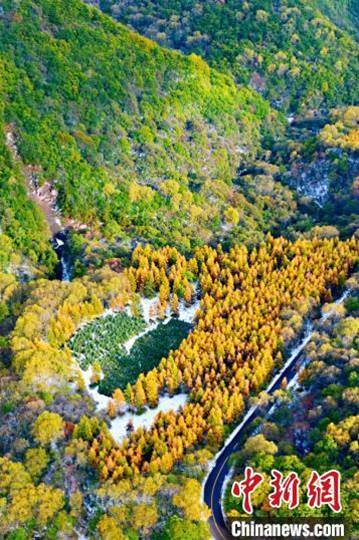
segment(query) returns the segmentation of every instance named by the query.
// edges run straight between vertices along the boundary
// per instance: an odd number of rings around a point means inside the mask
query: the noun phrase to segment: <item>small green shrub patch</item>
[[[134,383],[141,373],[146,373],[158,365],[161,359],[167,356],[170,350],[176,350],[181,342],[190,332],[192,325],[176,319],[172,319],[166,324],[161,323],[153,330],[142,336],[136,341],[128,354],[106,358],[106,362],[101,365],[104,373],[104,378],[100,381],[99,391],[110,396],[116,388],[124,389],[128,383]]]
[[[146,325],[143,319],[139,317],[132,317],[124,312],[116,314],[110,314],[96,319],[79,330],[71,340],[69,344],[71,349],[81,368],[86,369],[96,361],[99,362],[102,367],[113,358],[117,358],[126,353],[123,345],[126,341],[143,330]]]

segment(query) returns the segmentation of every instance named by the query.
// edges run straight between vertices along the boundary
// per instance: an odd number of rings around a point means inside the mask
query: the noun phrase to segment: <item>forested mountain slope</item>
[[[187,52],[197,52],[220,70],[232,72],[240,82],[249,83],[280,108],[292,111],[304,111],[308,108],[352,103],[358,98],[356,81],[358,76],[358,46],[347,34],[339,29],[307,0],[284,0],[280,1],[262,0],[247,1],[229,0],[222,2],[202,0],[158,0],[100,0],[100,6],[118,19],[162,44]],[[325,0],[326,13],[339,12],[333,5],[339,3]],[[344,19],[352,16],[344,10]],[[341,17],[344,9],[339,9]]]
[[[53,268],[55,257],[48,240],[50,235],[43,216],[39,209],[28,198],[21,169],[14,161],[6,145],[5,131],[2,116],[1,89],[2,81],[0,78],[0,272],[13,266],[20,267],[25,263],[28,268],[28,261],[40,268],[44,266],[49,270]]]
[[[58,190],[58,203],[64,215],[92,225],[92,236],[101,223],[103,236],[114,242],[145,238],[159,245],[168,242],[188,250],[195,244],[208,241],[215,231],[219,236],[241,220],[241,213],[251,215],[262,231],[261,210],[246,201],[245,195],[231,184],[239,164],[254,157],[261,148],[261,136],[270,137],[270,130],[278,128],[280,123],[266,101],[250,89],[236,86],[231,78],[213,70],[200,58],[166,50],[131,31],[78,0],[22,0],[16,3],[4,0],[0,17],[1,137],[5,126],[13,132],[22,161],[37,167],[37,182],[51,182]],[[291,210],[290,195],[279,186],[274,195],[273,213],[286,219]]]
[[[357,234],[359,108],[351,105],[356,96],[357,44],[303,0],[196,2],[131,2],[101,5],[142,31],[173,47],[177,38],[182,52],[167,49],[80,0],[0,0],[0,540],[79,538],[110,540],[209,540],[208,509],[201,501],[201,484],[210,461],[262,391],[292,355],[310,319],[315,318],[322,305],[355,286],[349,277],[357,268],[359,245]],[[329,388],[330,408],[341,406],[338,388]],[[358,377],[349,373],[339,381],[352,389]],[[340,367],[337,355],[353,355],[340,345],[332,361]],[[314,358],[327,354],[319,336]],[[341,336],[345,338],[358,328],[351,320]],[[149,10],[146,16],[129,17],[134,8]],[[313,169],[325,194],[318,199]],[[307,118],[285,117],[288,112],[308,112]],[[338,106],[332,113],[314,108]],[[300,193],[301,181],[312,187]],[[358,310],[353,302],[347,314]],[[203,54],[211,65],[192,51]]]
[[[359,38],[359,2],[356,0],[317,0],[318,8],[337,25],[350,33],[358,40]]]
[[[294,121],[287,129],[286,136],[281,143],[277,145],[272,156],[276,164],[283,172],[282,181],[287,182],[296,190],[299,196],[298,203],[298,213],[299,221],[293,226],[298,230],[304,231],[317,224],[335,226],[343,236],[348,237],[355,233],[358,228],[359,191],[358,186],[359,164],[359,106],[351,106],[332,110],[328,115],[307,117],[301,121]]]

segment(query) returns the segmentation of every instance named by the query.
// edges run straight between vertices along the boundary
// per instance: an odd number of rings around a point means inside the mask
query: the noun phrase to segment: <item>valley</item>
[[[338,517],[358,528],[358,365],[359,155],[358,46],[354,3],[323,0],[244,1],[40,0],[2,0],[0,7],[0,537],[6,540],[207,540],[228,537],[227,519],[243,516],[242,500],[231,495],[230,483],[241,479],[246,465],[259,470],[268,480],[272,468],[296,471],[304,485],[312,470],[323,472],[334,466],[342,475],[342,510]],[[254,498],[254,517],[289,517],[286,506],[273,513],[268,501],[268,489],[262,486]],[[304,501],[292,515],[328,519],[332,512],[325,506],[308,513]]]

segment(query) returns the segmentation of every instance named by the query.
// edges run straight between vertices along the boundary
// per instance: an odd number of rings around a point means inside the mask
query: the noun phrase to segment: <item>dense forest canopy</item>
[[[273,422],[255,421],[260,433],[246,441],[234,460],[239,478],[246,463],[255,465],[266,475],[273,465],[286,471],[289,465],[305,478],[310,468],[335,466],[343,473],[343,516],[358,520],[356,501],[358,478],[355,466],[358,450],[358,300],[357,296],[359,169],[359,138],[357,10],[355,1],[183,0],[2,0],[0,4],[0,537],[9,540],[96,538],[103,540],[210,540],[209,510],[200,496],[209,464],[253,403],[271,403],[263,391],[305,341],[308,325],[316,326],[304,355],[295,355],[295,366],[306,366],[296,377],[298,394],[290,393],[283,378],[281,390],[273,395],[280,403]],[[267,514],[266,493],[259,495],[255,513]],[[226,510],[233,515],[241,513],[236,500],[226,497]],[[342,304],[331,304],[340,295],[347,300]],[[295,429],[302,429],[301,446]]]
[[[55,263],[56,258],[49,243],[50,233],[42,213],[28,197],[21,168],[14,161],[6,145],[5,131],[4,127],[2,93],[2,80],[0,80],[0,187],[1,191],[0,204],[0,272],[9,268],[21,267],[24,257],[32,261],[33,265],[51,271]]]
[[[250,85],[258,90],[278,108],[290,112],[303,112],[308,108],[330,107],[358,102],[358,45],[349,35],[337,27],[317,9],[316,4],[325,8],[324,13],[338,14],[339,9],[341,21],[349,20],[354,27],[358,9],[353,1],[350,9],[338,8],[337,4],[348,4],[348,2],[311,2],[307,0],[284,0],[277,2],[270,0],[228,0],[221,2],[214,0],[137,1],[127,0],[99,0],[98,5],[118,19],[160,43],[187,52],[195,52],[208,60],[210,64],[221,70],[233,73],[238,81]]]
[[[271,138],[275,128],[280,131],[281,119],[255,91],[243,86],[236,86],[231,78],[212,69],[197,55],[185,56],[160,47],[77,0],[39,1],[22,0],[18,3],[4,1],[0,18],[0,53],[2,130],[5,124],[16,140],[19,154],[23,164],[36,167],[36,179],[39,184],[49,181],[58,191],[57,203],[65,216],[92,225],[92,235],[101,227],[101,235],[113,242],[127,243],[133,238],[143,238],[161,245],[170,242],[188,250],[195,245],[225,233],[227,226],[243,225],[248,214],[254,229],[270,228],[271,222],[278,223],[293,211],[290,193],[279,185],[273,193],[272,209],[255,209],[246,198],[245,188],[233,186],[239,164],[262,152],[262,137]]]
[[[336,25],[352,34],[358,41],[359,35],[359,6],[357,0],[317,0],[317,5],[320,10],[332,20]]]
[[[320,509],[308,509],[306,502],[305,484],[313,468],[322,474],[331,469],[339,470],[342,476],[341,499],[344,514],[356,526],[358,517],[357,510],[358,473],[357,469],[359,420],[358,409],[359,403],[358,378],[358,289],[356,284],[351,297],[343,305],[326,307],[333,311],[328,320],[320,325],[306,349],[308,364],[299,376],[299,383],[304,392],[294,392],[284,389],[278,393],[279,406],[272,416],[263,420],[260,426],[260,433],[249,438],[236,456],[235,478],[239,476],[239,471],[246,465],[252,465],[268,478],[272,469],[277,469],[284,473],[295,470],[302,482],[300,505],[291,511],[285,506],[275,512],[279,516],[294,516],[317,515],[325,517],[330,516],[330,511],[325,505]],[[255,494],[255,513],[269,515],[274,512],[268,505],[268,486],[263,487]],[[236,516],[242,513],[240,502],[228,494],[226,500],[226,509],[229,515]]]
[[[258,394],[271,372],[282,365],[283,355],[303,324],[305,318],[322,300],[332,300],[331,288],[342,287],[358,256],[358,242],[354,239],[343,242],[335,238],[302,240],[292,243],[280,238],[269,237],[259,248],[249,251],[243,246],[236,246],[227,253],[207,247],[198,249],[192,259],[187,259],[174,248],[155,250],[149,246],[138,246],[134,252],[131,265],[124,273],[117,273],[107,268],[69,283],[41,279],[29,286],[8,344],[12,351],[11,368],[4,373],[4,385],[0,395],[2,405],[1,450],[7,457],[0,460],[0,469],[7,480],[17,474],[24,479],[12,489],[6,480],[1,485],[7,517],[0,522],[5,535],[17,526],[29,531],[44,531],[54,517],[53,529],[60,531],[74,523],[76,516],[89,531],[82,499],[87,479],[96,473],[97,491],[89,494],[92,507],[102,508],[94,523],[105,539],[104,528],[111,525],[116,534],[132,534],[131,530],[140,531],[145,537],[160,518],[160,501],[172,483],[172,509],[164,509],[166,517],[178,513],[196,528],[206,513],[199,501],[200,486],[193,476],[202,475],[207,459],[221,444],[231,425],[240,418],[250,397]],[[157,316],[160,320],[167,309],[175,310],[179,300],[191,304],[197,283],[201,287],[202,301],[196,316],[196,326],[186,339],[153,369],[139,375],[135,383],[114,391],[106,414],[95,414],[79,368],[67,344],[84,323],[101,317],[109,309],[122,312],[128,308],[137,316],[138,295],[158,295]],[[139,428],[118,444],[113,438],[107,424],[127,407],[140,411],[146,406],[155,407],[165,392],[172,394],[185,391],[189,401],[178,411],[160,412],[149,430]],[[4,302],[14,316],[14,303],[10,301],[27,285],[13,285],[5,291]],[[18,502],[30,489],[33,493],[19,518],[15,518]],[[35,522],[26,523],[33,507],[40,509]],[[64,500],[71,495],[71,513],[65,511]],[[133,332],[132,326],[122,326],[121,332]],[[42,515],[44,499],[49,501],[47,511]],[[138,503],[145,496],[146,504]],[[49,467],[56,460],[58,466]]]

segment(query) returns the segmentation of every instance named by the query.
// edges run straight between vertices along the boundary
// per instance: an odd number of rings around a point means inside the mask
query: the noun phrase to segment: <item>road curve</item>
[[[244,430],[260,415],[260,407],[256,405],[250,408],[244,418],[227,439],[223,448],[217,455],[213,466],[205,479],[203,487],[203,497],[204,501],[211,511],[211,517],[209,521],[212,537],[216,540],[224,540],[234,538],[230,535],[226,526],[221,504],[224,484],[231,467],[229,461],[231,455],[240,449]],[[282,380],[286,377],[288,382],[294,378],[301,363],[301,354],[303,350],[312,337],[313,332],[311,323],[307,327],[305,334],[299,345],[295,348],[279,373],[274,377],[265,390],[266,393],[270,395],[281,386]],[[351,291],[346,291],[334,304],[340,304],[346,299]],[[331,315],[331,310],[319,320],[323,322]]]

